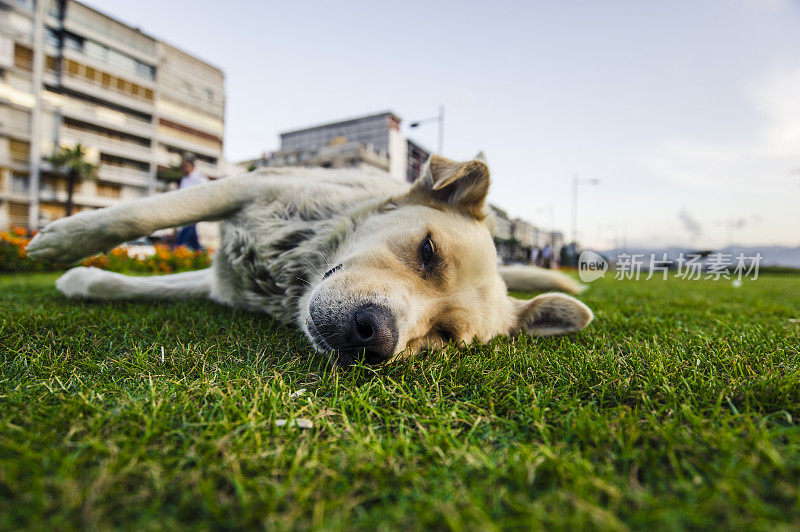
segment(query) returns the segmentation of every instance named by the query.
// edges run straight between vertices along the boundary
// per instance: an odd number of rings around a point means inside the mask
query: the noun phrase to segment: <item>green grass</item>
[[[704,528],[798,529],[800,520],[800,325],[788,321],[800,317],[800,276],[764,276],[737,289],[728,282],[599,281],[582,297],[596,312],[596,320],[587,330],[568,338],[497,340],[487,346],[449,349],[418,360],[378,368],[332,369],[314,357],[299,332],[278,326],[268,318],[203,302],[94,304],[64,300],[53,288],[54,274],[0,276],[0,528],[165,528],[173,526],[364,529],[450,529],[535,528],[665,529]],[[275,427],[278,418],[311,418],[314,428]],[[307,393],[293,399],[289,394],[303,387]]]

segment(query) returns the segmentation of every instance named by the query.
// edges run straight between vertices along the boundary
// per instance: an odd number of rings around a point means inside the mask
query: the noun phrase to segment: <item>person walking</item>
[[[552,263],[554,256],[554,251],[552,245],[549,243],[547,243],[541,252],[542,266],[547,269],[549,269],[552,267]]]
[[[182,189],[202,184],[208,182],[208,178],[196,169],[195,165],[196,161],[196,157],[192,154],[185,154],[182,160],[181,168],[183,175],[178,188]],[[199,242],[197,233],[196,224],[193,224],[182,227],[179,231],[175,246],[187,246],[195,250],[200,250],[202,247]]]

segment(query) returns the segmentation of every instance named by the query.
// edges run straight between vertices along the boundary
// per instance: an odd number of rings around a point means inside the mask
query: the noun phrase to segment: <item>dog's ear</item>
[[[588,325],[593,318],[593,313],[584,303],[570,296],[559,293],[548,293],[536,297],[530,300],[520,300],[509,297],[516,320],[516,325],[511,332],[519,332],[524,330],[535,336],[553,336],[571,333],[582,329]]]
[[[452,206],[468,215],[480,220],[485,218],[484,203],[489,187],[489,171],[485,162],[478,160],[463,162],[457,162],[433,154],[428,160],[420,176],[414,184],[411,191],[411,195],[421,194]]]

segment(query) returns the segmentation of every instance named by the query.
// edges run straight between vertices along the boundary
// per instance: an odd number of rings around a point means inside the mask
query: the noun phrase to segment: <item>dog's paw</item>
[[[26,249],[29,256],[38,259],[70,263],[90,255],[100,250],[104,250],[108,245],[109,238],[98,225],[93,213],[81,213],[71,217],[57,220],[49,224],[44,228],[31,240]]]
[[[108,272],[92,267],[77,267],[69,270],[56,281],[56,287],[61,293],[70,298],[101,298],[97,288],[100,284],[102,280],[108,276]]]

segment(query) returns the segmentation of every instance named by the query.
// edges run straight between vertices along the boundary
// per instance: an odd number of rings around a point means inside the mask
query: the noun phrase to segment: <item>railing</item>
[[[10,192],[13,194],[26,195],[30,192],[30,188],[27,184],[21,185],[12,181],[10,188]]]
[[[121,98],[125,105],[135,108],[135,106],[145,106],[145,108],[149,108],[153,106],[155,100],[145,98],[140,96],[136,96],[123,90],[119,90],[115,86],[109,85],[105,85],[99,82],[85,78],[85,77],[71,73],[66,69],[64,69],[63,79],[74,82],[82,85],[81,90],[85,90],[89,91],[94,90],[108,98],[108,92],[115,94],[117,98]]]
[[[121,123],[139,128],[144,128],[148,129],[152,127],[151,121],[144,119],[132,116],[122,112],[83,102],[80,102],[73,99],[65,99],[63,106],[64,112],[79,114],[85,116],[89,115],[92,119],[118,125]]]
[[[0,130],[5,131],[11,134],[25,138],[29,137],[31,124],[28,116],[4,116],[0,113]]]
[[[127,150],[129,154],[132,153],[149,161],[150,155],[150,147],[120,139],[109,137],[86,131],[65,127],[63,131],[66,141],[68,136],[71,140],[92,145],[99,148],[110,147],[123,150]]]
[[[135,169],[105,164],[101,164],[98,170],[99,177],[109,181],[117,181],[134,182],[137,184],[146,185],[149,181],[150,176],[149,172]]]
[[[12,164],[16,165],[25,166],[29,164],[30,160],[28,154],[21,154],[9,153],[9,159]]]
[[[33,72],[33,60],[24,59],[19,57],[14,57],[14,66],[17,68],[27,72]]]

